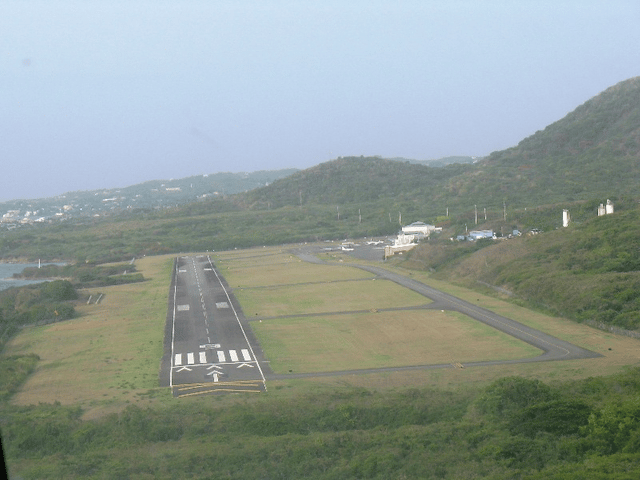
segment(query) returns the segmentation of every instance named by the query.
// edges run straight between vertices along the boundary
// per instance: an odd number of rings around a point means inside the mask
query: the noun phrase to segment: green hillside
[[[445,167],[430,167],[414,163],[389,160],[376,157],[344,157],[315,166],[274,182],[267,187],[251,191],[241,196],[243,202],[253,208],[293,206],[317,203],[321,204],[342,205],[354,203],[377,202],[381,200],[409,201],[425,200],[432,191],[469,168],[466,164],[452,164]]]
[[[313,203],[334,204],[377,202],[383,199],[408,200],[415,203],[416,212],[424,216],[442,214],[447,207],[460,213],[476,205],[500,209],[505,202],[514,207],[530,208],[557,202],[569,202],[625,194],[638,196],[640,192],[640,76],[613,86],[585,103],[563,118],[522,141],[515,147],[495,153],[473,164],[453,164],[442,167],[431,167],[415,163],[387,160],[377,157],[347,157],[327,162],[279,180],[265,188],[254,190],[242,196],[243,203],[254,208],[289,206]]]
[[[499,191],[519,205],[525,206],[528,198],[537,203],[549,203],[555,201],[585,200],[600,196],[610,196],[613,192],[638,196],[640,185],[640,77],[635,77],[615,85],[581,105],[562,119],[520,142],[516,147],[493,153],[483,161],[484,176],[499,178],[499,182],[489,182],[484,186],[499,185]]]
[[[630,330],[640,330],[640,215],[640,207],[635,203],[630,209],[599,217],[593,209],[589,218],[582,222],[573,222],[566,228],[500,241],[469,244],[444,245],[440,242],[426,243],[412,250],[404,264],[415,268],[435,270],[437,277],[465,284],[475,289],[490,285],[502,292],[511,292],[513,300],[568,318],[596,326],[611,325]]]

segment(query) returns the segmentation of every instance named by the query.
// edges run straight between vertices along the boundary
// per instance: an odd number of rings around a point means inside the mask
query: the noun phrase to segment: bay
[[[13,279],[13,274],[20,273],[27,267],[38,267],[38,263],[0,263],[0,291],[5,289],[49,281],[48,279],[27,280],[21,279]]]

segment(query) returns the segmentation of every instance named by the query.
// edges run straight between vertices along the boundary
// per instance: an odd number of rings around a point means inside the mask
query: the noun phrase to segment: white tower
[[[565,209],[563,211],[563,227],[567,227],[569,225],[570,221],[570,215],[569,210]]]
[[[614,212],[614,206],[611,200],[607,199],[607,202],[605,207],[606,213],[607,214],[613,214]]]

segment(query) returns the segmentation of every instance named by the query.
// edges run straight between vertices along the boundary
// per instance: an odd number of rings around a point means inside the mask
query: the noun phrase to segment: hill
[[[74,218],[112,215],[133,210],[154,210],[172,208],[177,206],[231,195],[268,185],[275,180],[293,174],[298,169],[284,169],[280,170],[234,173],[224,172],[166,180],[153,180],[120,188],[68,192],[60,196],[37,199],[15,200],[0,203],[1,224],[12,227],[25,224],[44,223],[53,220],[66,220]]]
[[[426,195],[436,187],[443,184],[469,167],[463,164],[451,164],[444,167],[431,167],[407,161],[403,162],[374,157],[342,157],[296,173],[288,177],[276,181],[267,187],[257,189],[240,196],[242,203],[251,208],[276,208],[284,206],[296,206],[315,203],[320,204],[343,205],[353,203],[368,203],[386,199],[396,201],[408,200],[413,201]]]
[[[583,104],[560,120],[524,139],[516,147],[493,153],[483,160],[482,166],[476,173],[497,181],[484,181],[482,191],[487,192],[493,188],[519,205],[525,206],[524,200],[532,199],[534,203],[560,201],[584,200],[613,193],[639,195],[640,182],[640,77],[635,77],[613,86]]]
[[[444,214],[447,207],[454,216],[468,212],[475,205],[502,213],[504,203],[514,208],[531,208],[553,203],[583,201],[595,198],[640,194],[640,76],[617,84],[589,100],[559,121],[523,140],[515,147],[492,154],[473,163],[458,163],[437,167],[402,159],[385,160],[379,157],[346,157],[327,162],[279,180],[267,187],[249,192],[243,196],[242,203],[249,208],[274,208],[315,203],[342,205],[349,203],[378,202],[382,199],[393,199],[396,203],[406,200],[415,205],[415,215],[426,218]]]

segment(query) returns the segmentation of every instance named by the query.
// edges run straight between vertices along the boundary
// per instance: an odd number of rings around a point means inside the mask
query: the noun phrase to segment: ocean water
[[[48,280],[41,279],[37,280],[13,280],[12,277],[14,273],[21,273],[26,267],[38,267],[37,263],[22,264],[12,263],[0,263],[0,291],[8,288],[22,286],[37,283],[41,283]]]

